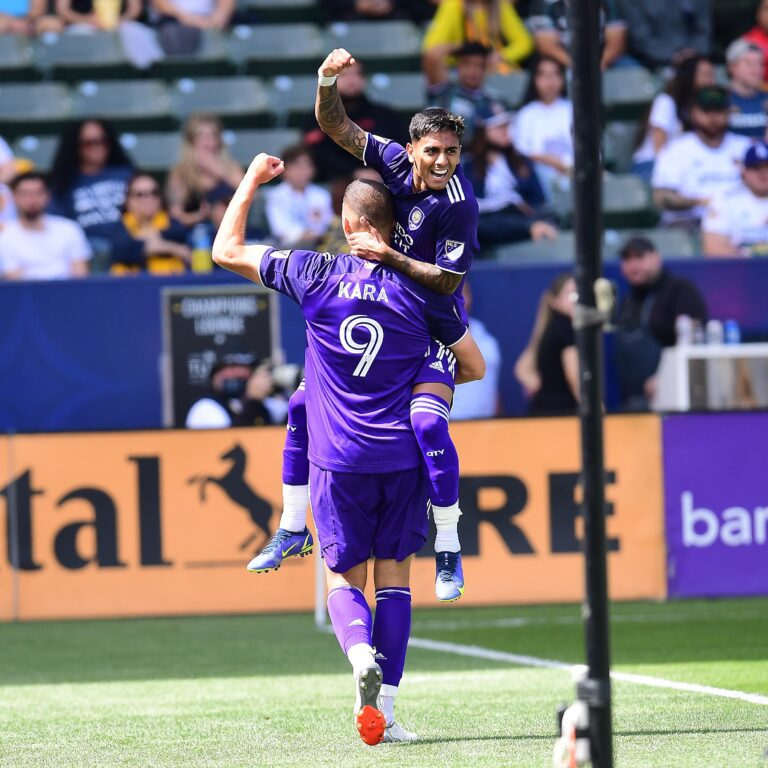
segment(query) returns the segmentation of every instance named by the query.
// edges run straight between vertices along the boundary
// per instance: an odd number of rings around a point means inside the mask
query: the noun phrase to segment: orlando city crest
[[[410,230],[415,230],[419,228],[422,223],[424,219],[424,214],[420,208],[415,207],[410,211],[408,222],[408,226]]]

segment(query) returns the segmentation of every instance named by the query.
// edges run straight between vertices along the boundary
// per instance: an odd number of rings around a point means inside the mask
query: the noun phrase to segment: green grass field
[[[352,727],[352,676],[333,636],[316,632],[308,614],[233,617],[42,623],[0,625],[0,765],[15,768],[165,767],[368,766],[551,766],[555,705],[573,697],[568,671],[526,667],[498,661],[412,647],[398,705],[398,718],[422,737],[418,744],[365,747]],[[614,670],[768,696],[768,599],[735,601],[619,604],[611,608]],[[619,766],[768,767],[768,706],[734,699],[614,681],[615,765]],[[579,606],[472,609],[448,606],[415,612],[413,634],[417,637],[572,663],[584,660]]]

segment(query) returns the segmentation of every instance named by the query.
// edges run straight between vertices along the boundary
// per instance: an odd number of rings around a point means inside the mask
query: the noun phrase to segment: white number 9
[[[354,376],[365,377],[382,346],[384,332],[382,326],[375,320],[364,315],[352,315],[342,322],[339,332],[340,342],[345,350],[355,355],[362,355],[361,359],[353,373]],[[370,336],[366,344],[355,341],[352,337],[353,330],[359,327],[365,329]]]

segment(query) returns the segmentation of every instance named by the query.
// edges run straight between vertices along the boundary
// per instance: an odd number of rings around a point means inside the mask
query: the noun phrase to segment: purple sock
[[[376,590],[376,610],[373,628],[373,644],[376,650],[376,659],[382,668],[384,685],[398,686],[402,677],[405,664],[406,654],[411,625],[411,593],[409,587],[390,587]]]
[[[343,651],[346,655],[350,647],[356,644],[363,643],[372,646],[371,633],[372,618],[370,609],[364,595],[358,588],[350,586],[343,586],[331,590],[328,595],[327,604],[330,617],[336,636]]]
[[[308,437],[305,398],[304,381],[302,381],[298,388],[289,399],[288,406],[288,419],[285,446],[283,452],[283,468],[282,481],[288,485],[303,486],[308,484],[309,473],[308,450]]]
[[[433,505],[448,507],[458,502],[459,472],[459,464],[458,455],[449,433],[449,408],[443,399],[435,395],[425,393],[416,395],[411,399],[410,418],[414,433],[421,449],[428,472],[431,500]]]

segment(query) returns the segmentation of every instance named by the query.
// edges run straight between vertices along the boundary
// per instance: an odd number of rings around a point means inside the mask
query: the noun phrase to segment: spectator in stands
[[[514,140],[518,150],[536,162],[536,172],[548,191],[558,183],[567,183],[573,163],[572,105],[566,97],[566,73],[563,65],[552,57],[542,56],[535,61],[523,106],[518,113],[514,128]]]
[[[12,0],[3,4],[0,14],[0,34],[30,35],[38,35],[48,32],[60,32],[63,28],[63,22],[53,14],[48,13],[48,0]]]
[[[745,155],[742,174],[743,185],[714,197],[707,208],[702,224],[703,235],[702,240],[704,255],[713,257],[768,255],[768,143],[761,141],[748,149]]]
[[[242,167],[231,157],[223,141],[221,121],[214,114],[196,113],[186,120],[179,161],[169,174],[166,191],[171,216],[186,226],[190,227],[207,219],[210,208],[205,201],[205,196],[220,186],[234,192],[244,174]]]
[[[629,53],[651,69],[663,68],[675,64],[677,57],[695,52],[708,57],[712,49],[712,23],[711,0],[643,0],[643,2],[624,2],[623,9],[628,27],[629,41]]]
[[[463,45],[454,52],[456,63],[456,81],[452,80],[445,59],[435,60],[434,68],[426,73],[428,82],[427,101],[430,106],[438,106],[463,117],[465,126],[463,143],[466,147],[471,144],[477,122],[486,120],[492,116],[505,110],[505,106],[488,92],[484,86],[491,50],[479,43],[471,42]]]
[[[327,232],[333,217],[331,195],[327,190],[313,183],[315,169],[311,154],[308,148],[302,145],[294,145],[284,150],[282,154],[285,169],[282,175],[284,181],[265,192],[267,218],[272,235],[280,247],[295,248],[313,248]]]
[[[570,51],[571,37],[568,18],[568,7],[571,0],[532,0],[528,25],[533,34],[536,51],[541,57],[551,58],[558,62],[565,68],[571,68],[571,58]],[[626,53],[627,24],[619,14],[615,0],[602,0],[601,14],[603,41],[603,48],[601,56],[601,69],[606,69],[619,63]]]
[[[759,46],[763,52],[764,56],[764,66],[763,81],[768,83],[768,0],[762,0],[759,5],[756,12],[756,18],[757,24],[744,35],[744,39]]]
[[[739,166],[750,143],[747,137],[735,135],[727,130],[729,103],[727,90],[717,85],[700,89],[695,93],[691,114],[693,130],[685,133],[668,144],[658,156],[653,172],[652,181],[654,203],[662,212],[662,225],[679,225],[696,228],[711,197],[718,192],[725,191],[739,183]]]
[[[366,84],[365,69],[357,59],[356,63],[338,77],[337,86],[342,102],[349,119],[366,131],[393,139],[404,145],[408,140],[408,126],[404,119],[394,110],[386,106],[371,101],[365,94]],[[319,128],[313,115],[305,126],[304,143],[310,148],[317,172],[317,181],[330,182],[340,178],[348,179],[362,164],[355,156],[340,147]]]
[[[491,418],[501,413],[501,403],[499,391],[499,385],[501,365],[501,351],[498,341],[488,330],[484,323],[472,315],[473,297],[469,281],[465,281],[462,290],[466,312],[469,320],[469,328],[482,354],[486,364],[486,376],[482,379],[456,387],[451,409],[451,420],[458,420]]]
[[[732,132],[756,139],[764,139],[768,125],[768,115],[766,111],[766,94],[763,90],[764,54],[760,47],[743,39],[737,39],[730,44],[726,52],[726,58],[729,75],[729,87],[730,107],[729,128]]]
[[[127,183],[133,173],[132,164],[119,142],[111,125],[102,120],[90,118],[68,127],[62,136],[54,157],[51,174],[51,201],[50,212],[76,220],[89,236],[94,228],[120,221]]]
[[[656,374],[663,347],[672,346],[676,343],[675,325],[678,316],[685,315],[704,324],[708,316],[707,307],[699,291],[692,282],[669,273],[663,266],[661,255],[652,241],[644,237],[632,237],[625,244],[620,253],[621,273],[631,288],[618,307],[616,336],[614,346],[622,408],[634,410],[646,410],[656,391]]]
[[[724,60],[726,48],[734,40],[747,34],[754,25],[756,13],[759,15],[760,0],[713,0],[712,4],[713,52],[713,58],[719,61]]]
[[[578,358],[572,321],[576,294],[576,285],[571,273],[562,273],[555,278],[541,297],[529,342],[515,364],[514,372],[529,402],[529,414],[575,413],[579,398]]]
[[[683,58],[677,65],[674,76],[668,83],[662,92],[656,96],[643,123],[640,134],[644,139],[634,154],[631,172],[650,182],[656,157],[665,146],[683,132],[692,130],[691,111],[694,94],[699,88],[716,85],[714,65],[705,57],[696,54]]]
[[[125,54],[131,63],[138,68],[145,69],[164,57],[153,30],[138,21],[144,11],[142,0],[56,0],[56,9],[59,18],[67,24],[66,33],[88,33],[96,31],[117,31]]]
[[[530,34],[518,15],[511,0],[442,0],[425,34],[422,45],[422,67],[429,81],[433,81],[433,73],[455,63],[451,57],[456,49],[469,42],[479,43],[492,51],[489,58],[489,70],[504,74],[520,68],[521,63],[529,57],[533,50],[533,42]]]
[[[169,55],[192,55],[200,49],[203,30],[221,30],[228,26],[235,11],[236,0],[150,0],[150,10],[161,48]]]
[[[10,189],[7,185],[17,173],[17,168],[15,159],[12,150],[2,137],[0,137],[0,230],[6,222],[14,220],[16,216],[15,206],[13,202],[13,196]]]
[[[326,0],[323,4],[326,15],[327,21],[348,21],[396,19],[409,19],[417,23],[431,19],[439,0]]]
[[[273,387],[270,365],[249,354],[231,353],[223,356],[212,368],[210,376],[210,393],[193,404],[187,416],[185,426],[192,429],[211,429],[238,426],[261,426],[276,423],[272,415],[269,402]]]
[[[45,177],[39,173],[30,171],[17,176],[10,182],[18,215],[18,220],[7,223],[0,233],[0,273],[4,279],[58,279],[84,276],[88,274],[88,262],[91,257],[91,249],[81,227],[69,219],[45,213],[50,197]]]
[[[479,205],[478,238],[482,248],[525,240],[556,239],[558,232],[546,207],[546,196],[532,162],[517,150],[510,138],[509,130],[511,114],[504,112],[493,116],[477,127],[468,157],[463,162],[464,171],[472,184]]]
[[[186,245],[188,229],[171,218],[165,209],[160,187],[155,178],[146,173],[138,172],[130,180],[127,187],[125,206],[121,219],[98,230],[98,234],[111,243],[111,273],[124,274],[146,271],[157,274],[180,273],[186,271],[190,257],[190,248]]]

